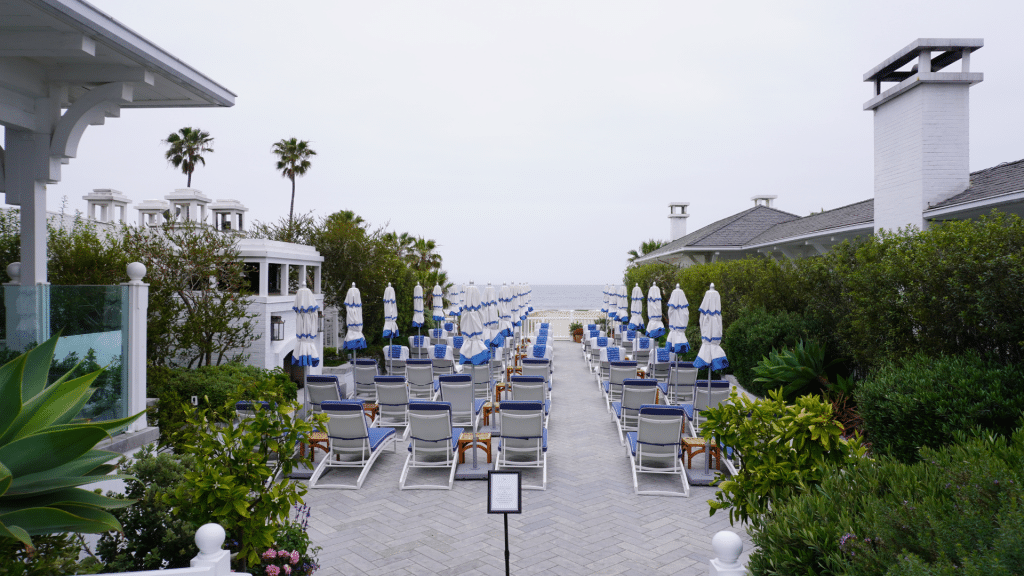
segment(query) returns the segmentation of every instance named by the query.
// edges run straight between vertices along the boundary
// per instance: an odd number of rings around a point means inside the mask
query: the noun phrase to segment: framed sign
[[[490,470],[488,474],[488,513],[495,514],[502,513],[506,514],[511,513],[518,514],[522,513],[521,490],[521,482],[520,471],[496,471]]]

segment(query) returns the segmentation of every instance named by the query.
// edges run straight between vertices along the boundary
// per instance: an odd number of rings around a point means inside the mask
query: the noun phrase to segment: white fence
[[[555,340],[570,340],[569,326],[574,322],[579,322],[585,327],[600,318],[606,317],[606,314],[598,310],[534,310],[527,319],[527,334],[534,334],[539,328],[540,324],[545,322],[550,324],[549,332]]]
[[[219,524],[211,523],[201,526],[196,532],[195,541],[200,551],[191,561],[189,568],[125,572],[118,573],[136,576],[250,576],[246,573],[231,572],[230,561],[231,552],[222,548],[226,536],[225,531]]]

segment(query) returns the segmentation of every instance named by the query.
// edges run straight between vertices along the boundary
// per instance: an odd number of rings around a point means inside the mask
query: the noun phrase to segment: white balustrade
[[[717,557],[710,560],[709,576],[748,576],[749,573],[746,568],[739,560],[743,550],[743,544],[741,538],[732,531],[720,531],[712,537],[712,548]]]
[[[246,573],[231,572],[230,559],[231,552],[222,548],[226,535],[224,528],[217,523],[209,523],[199,527],[194,538],[200,552],[191,560],[189,568],[125,572],[116,574],[129,574],[137,576],[250,576]]]

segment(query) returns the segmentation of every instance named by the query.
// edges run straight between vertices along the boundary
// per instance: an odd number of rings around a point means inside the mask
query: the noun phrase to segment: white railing
[[[188,576],[194,575],[213,576],[250,576],[245,573],[231,572],[230,559],[231,551],[222,549],[226,535],[223,527],[215,523],[210,523],[202,526],[196,532],[195,539],[199,552],[190,562],[190,567],[173,569],[124,572],[119,574],[130,574],[136,576]]]
[[[555,340],[566,340],[571,339],[568,326],[574,322],[582,323],[584,327],[607,315],[598,310],[534,310],[527,319],[527,334],[534,334],[539,328],[541,323],[550,323],[550,328],[549,332]]]
[[[743,549],[742,539],[736,534],[730,531],[720,531],[712,537],[712,548],[717,557],[710,560],[709,576],[748,576],[749,573],[745,566],[739,559]]]

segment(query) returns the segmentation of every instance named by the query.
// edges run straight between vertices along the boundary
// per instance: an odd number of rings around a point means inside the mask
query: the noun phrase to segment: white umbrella
[[[609,290],[610,288],[608,284],[605,284],[603,292],[603,297],[602,308],[599,310],[606,315],[609,311]]]
[[[662,300],[660,290],[654,283],[649,290],[647,299],[648,303],[648,318],[647,335],[652,338],[657,338],[666,333],[662,320]]]
[[[414,293],[413,297],[414,301],[414,315],[412,321],[412,326],[418,328],[422,327],[424,320],[424,314],[423,289],[418,283],[414,289]]]
[[[451,316],[459,316],[461,312],[460,309],[460,297],[461,285],[455,285],[449,289],[449,309],[448,314]]]
[[[348,291],[345,299],[347,332],[344,341],[344,349],[349,350],[366,349],[366,341],[362,333],[363,319],[360,293],[354,282]]]
[[[517,290],[516,297],[518,304],[518,310],[520,325],[527,318],[528,313],[525,289],[524,284],[517,284]]]
[[[511,323],[513,327],[521,326],[522,321],[520,317],[520,304],[518,295],[519,291],[519,285],[514,283],[509,287],[510,301],[509,306]]]
[[[644,326],[643,315],[642,317],[644,296],[643,291],[636,283],[631,294],[631,314],[629,322],[629,330],[643,330]]]
[[[684,292],[676,283],[676,287],[673,291],[668,302],[669,316],[669,332],[666,343],[666,348],[675,354],[679,354],[688,352],[690,348],[685,334],[688,324],[689,311],[688,310],[688,302]]]
[[[444,319],[443,304],[443,294],[442,289],[439,285],[435,284],[432,293],[432,310],[433,308],[432,316],[433,320],[439,322]]]
[[[627,289],[624,285],[620,285],[617,291],[618,319],[621,324],[627,324],[629,315],[629,309]]]
[[[490,346],[495,347],[502,345],[504,339],[500,335],[497,293],[493,285],[488,283],[484,291],[482,298],[482,302],[484,314],[484,336],[485,340],[490,340]]]
[[[511,308],[513,301],[511,289],[508,285],[503,283],[502,287],[500,288],[498,309],[499,315],[499,328],[502,335],[509,338],[513,335],[512,318],[512,313]]]
[[[533,312],[534,308],[532,306],[532,289],[528,283],[524,285],[526,297],[526,301],[527,309],[528,313]]]
[[[396,297],[394,289],[390,282],[385,290],[383,298],[385,319],[383,331],[383,337],[390,339],[399,337],[399,329],[397,323],[398,315]]]
[[[709,367],[708,379],[710,380],[710,371],[719,371],[729,366],[725,352],[721,346],[723,332],[722,327],[722,315],[720,294],[713,288],[715,284],[711,283],[710,288],[706,293],[699,309],[702,343],[694,363],[695,368]]]
[[[293,309],[296,313],[296,338],[297,342],[292,354],[292,364],[305,366],[318,366],[320,360],[315,341],[318,331],[318,314],[319,308],[310,289],[303,285],[297,292]]]
[[[478,288],[471,283],[466,288],[462,319],[462,332],[465,340],[460,350],[461,362],[479,365],[489,361],[489,352],[483,341],[483,324],[481,298]]]

